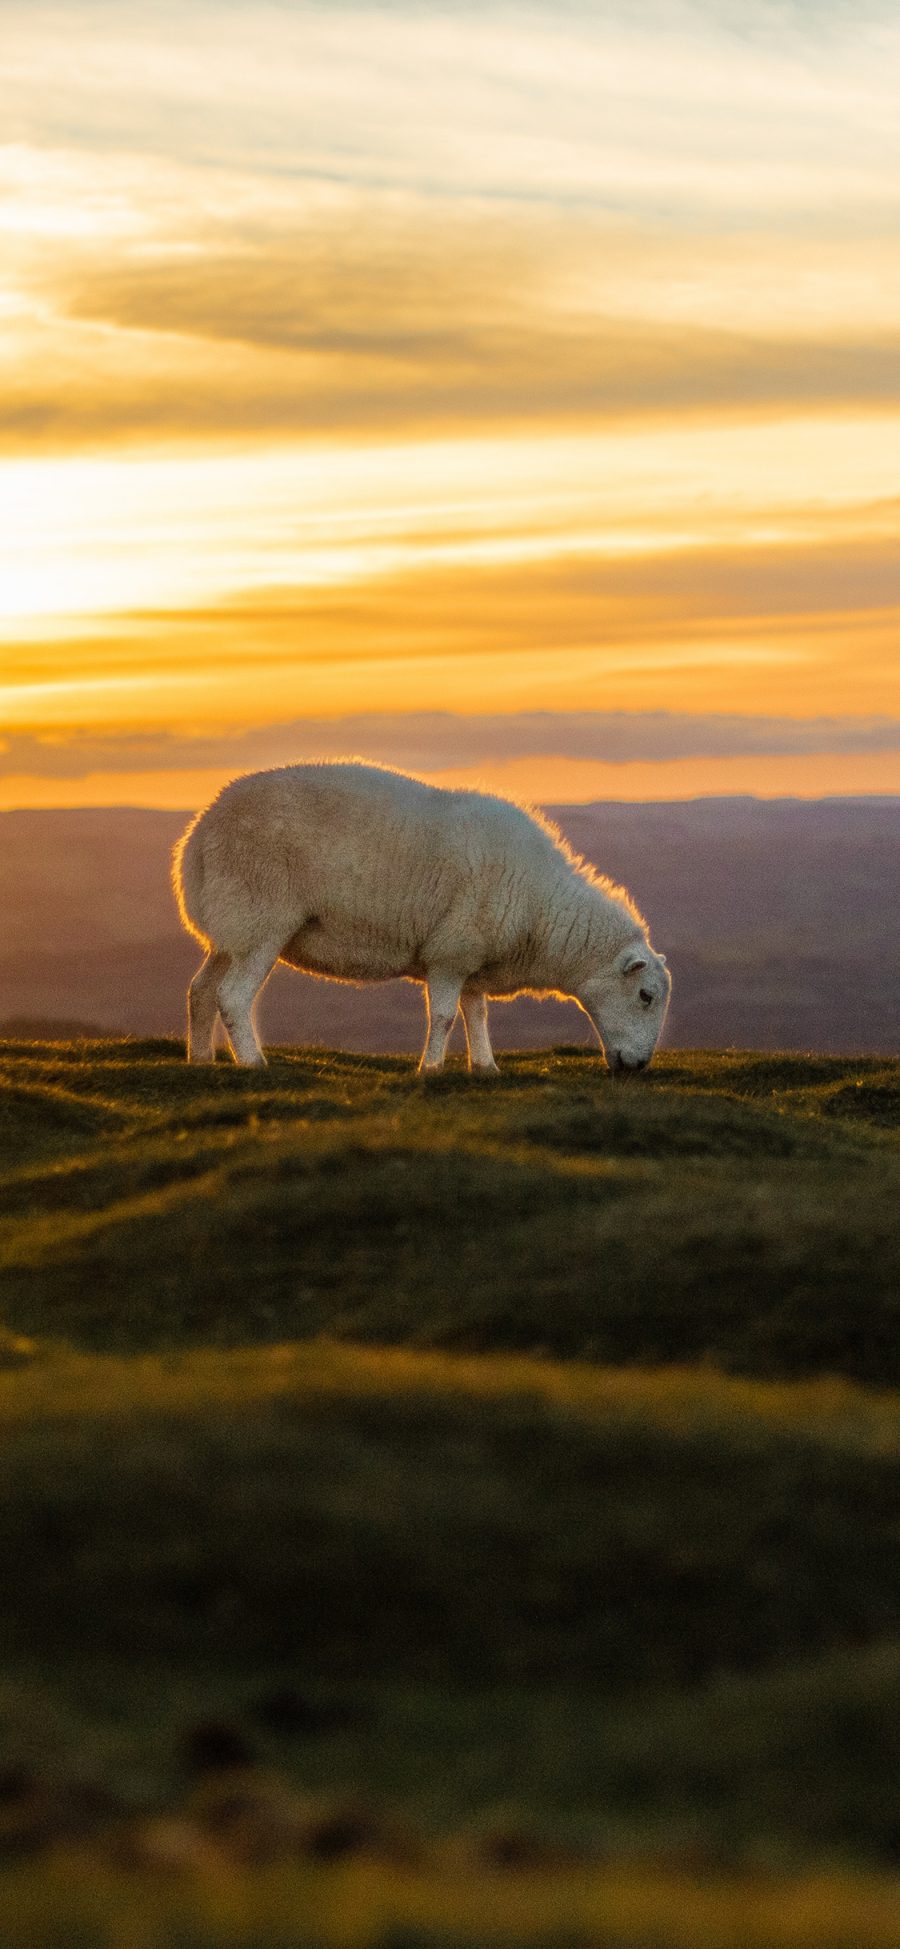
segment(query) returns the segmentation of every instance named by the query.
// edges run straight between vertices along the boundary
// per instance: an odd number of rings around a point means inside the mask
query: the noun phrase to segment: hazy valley
[[[580,851],[631,890],[651,921],[654,941],[668,956],[676,980],[667,1036],[670,1046],[747,1047],[890,1053],[900,1045],[900,807],[892,800],[805,802],[728,799],[653,805],[605,804],[551,808],[563,830]],[[178,1034],[182,1028],[185,989],[199,954],[178,923],[168,882],[169,854],[187,813],[117,810],[13,812],[0,815],[0,892],[5,920],[0,952],[0,1024],[81,1023],[119,1034]],[[261,1023],[266,1040],[388,1052],[418,1050],[423,1005],[417,989],[402,983],[361,990],[313,981],[279,968],[261,1000]],[[493,1010],[493,1035],[498,1048],[588,1041],[592,1032],[576,1007],[522,1000]]]

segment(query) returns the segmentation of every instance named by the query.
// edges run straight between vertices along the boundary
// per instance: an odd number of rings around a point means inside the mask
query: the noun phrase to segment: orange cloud
[[[0,380],[0,443],[7,453],[136,442],[253,440],[271,445],[313,438],[458,437],[463,430],[585,428],[637,422],[752,421],[786,411],[792,415],[897,410],[900,405],[900,330],[819,326],[779,334],[607,314],[598,307],[564,308],[548,299],[546,266],[538,276],[531,252],[502,252],[498,262],[469,242],[459,255],[432,256],[415,234],[396,255],[374,241],[367,258],[346,261],[343,238],[281,241],[274,247],[96,267],[56,292],[57,325],[34,332],[22,357]]]
[[[900,570],[893,545],[879,538],[835,549],[825,544],[669,551],[630,560],[565,556],[496,566],[422,567],[324,588],[258,590],[221,603],[111,618],[108,632],[7,644],[0,701],[9,724],[193,726],[375,711],[659,710],[757,713],[763,696],[768,710],[800,717],[828,711],[858,717],[891,713],[896,705],[897,642],[900,631]]]

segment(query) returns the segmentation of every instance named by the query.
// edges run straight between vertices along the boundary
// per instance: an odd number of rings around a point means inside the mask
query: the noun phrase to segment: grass
[[[403,1060],[277,1052],[267,1073],[188,1069],[174,1044],[109,1042],[0,1048],[0,1552],[0,1940],[101,1949],[280,1949],[479,1949],[490,1942],[670,1949],[893,1944],[900,1879],[900,1062],[670,1053],[638,1084],[614,1086],[585,1051],[507,1058],[498,1084],[471,1084],[457,1068],[425,1086]]]
[[[896,1065],[771,1059],[669,1060],[648,1083],[613,1089],[586,1054],[514,1062],[498,1086],[470,1085],[458,1071],[424,1087],[401,1061],[280,1057],[264,1078],[219,1066],[209,1074],[190,1072],[167,1045],[86,1046],[81,1063],[25,1047],[5,1101],[10,1151],[0,1241],[10,1324],[89,1349],[131,1351],[316,1336],[641,1363],[713,1359],[725,1369],[762,1375],[834,1371],[879,1384],[900,1384],[900,1237],[897,1226]],[[848,1331],[865,1278],[866,1333]]]

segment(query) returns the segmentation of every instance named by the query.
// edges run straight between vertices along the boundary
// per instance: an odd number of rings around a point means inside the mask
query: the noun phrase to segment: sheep
[[[183,923],[208,952],[189,989],[187,1054],[193,1064],[213,1060],[219,1015],[239,1065],[264,1064],[253,1016],[255,999],[278,960],[314,975],[355,983],[403,977],[425,985],[429,1024],[419,1072],[440,1071],[457,1011],[462,1008],[470,1071],[497,1074],[488,1028],[487,1000],[525,992],[574,998],[592,1022],[612,1073],[644,1069],[652,1057],[664,1019],[672,981],[663,959],[649,945],[647,926],[628,894],[575,855],[550,821],[511,800],[471,790],[439,788],[394,769],[348,760],[300,763],[237,777],[192,822],[175,849],[173,878]]]

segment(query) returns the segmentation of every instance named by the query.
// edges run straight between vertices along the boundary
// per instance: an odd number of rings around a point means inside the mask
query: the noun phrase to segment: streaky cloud
[[[0,389],[0,450],[15,457],[36,451],[88,450],[135,441],[227,441],[240,434],[269,447],[325,434],[434,437],[503,427],[584,428],[629,422],[665,423],[714,417],[745,423],[781,410],[797,418],[831,412],[895,412],[900,406],[900,334],[838,341],[757,341],[700,331],[666,336],[599,327],[593,332],[456,337],[396,332],[336,334],[330,342],[312,331],[294,347],[304,358],[276,375],[261,369],[223,378],[149,374],[143,380],[97,371],[79,383],[19,375]],[[320,354],[324,370],[309,369],[308,353]]]
[[[232,767],[235,772],[312,757],[333,758],[352,755],[422,771],[523,758],[547,757],[589,760],[613,765],[714,757],[836,755],[900,751],[900,718],[821,717],[798,719],[771,716],[707,715],[666,712],[536,712],[466,716],[452,712],[364,713],[328,719],[302,718],[209,737],[169,734],[100,735],[80,730],[46,736],[34,731],[10,734],[0,742],[0,777],[80,778],[96,773],[119,773]]]

